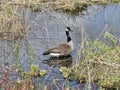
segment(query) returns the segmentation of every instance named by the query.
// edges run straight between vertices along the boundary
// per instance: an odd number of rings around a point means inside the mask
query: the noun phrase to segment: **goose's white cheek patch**
[[[67,29],[66,27],[66,31],[70,31]]]

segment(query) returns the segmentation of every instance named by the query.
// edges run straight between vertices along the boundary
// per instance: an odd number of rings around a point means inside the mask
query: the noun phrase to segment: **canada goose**
[[[67,43],[62,43],[57,45],[52,48],[51,48],[43,53],[43,55],[49,55],[55,57],[66,56],[70,54],[73,49],[73,43],[69,34],[70,31],[72,31],[70,27],[66,27],[66,33],[67,39]]]

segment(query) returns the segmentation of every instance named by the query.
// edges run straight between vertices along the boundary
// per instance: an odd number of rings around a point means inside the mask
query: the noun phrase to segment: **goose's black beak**
[[[71,29],[69,29],[69,32],[73,32],[73,30]]]
[[[72,32],[74,31],[70,29],[70,32]]]

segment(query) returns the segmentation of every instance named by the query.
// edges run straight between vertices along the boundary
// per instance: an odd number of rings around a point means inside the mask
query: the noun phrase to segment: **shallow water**
[[[92,39],[100,38],[101,32],[102,34],[104,29],[107,25],[107,31],[111,31],[110,32],[118,37],[120,37],[120,4],[118,3],[119,4],[110,5],[103,7],[105,6],[98,6],[96,5],[88,7],[87,10],[81,12],[76,15],[75,15],[68,13],[57,11],[53,11],[46,9],[44,11],[40,12],[30,12],[30,21],[29,21],[32,27],[29,33],[28,42],[32,44],[34,48],[35,58],[34,63],[38,65],[40,69],[44,69],[47,70],[47,75],[41,78],[37,78],[34,80],[36,80],[45,84],[49,84],[53,82],[53,80],[58,79],[59,79],[59,84],[63,85],[64,83],[65,85],[65,79],[64,79],[59,71],[59,67],[62,66],[72,67],[77,60],[78,60],[77,55],[77,51],[79,47],[81,40],[81,27],[83,27],[85,31],[89,36]],[[72,53],[71,54],[72,57],[71,57],[66,60],[67,59],[59,60],[53,59],[51,60],[49,56],[43,56],[42,53],[49,48],[59,43],[66,42],[65,29],[66,26],[70,26],[72,28],[73,32],[74,33],[70,33],[71,36],[74,43],[74,49]],[[27,59],[22,50],[22,48],[20,54],[20,58],[22,65],[22,67],[25,68],[27,63],[25,62]],[[75,87],[75,89],[78,85],[76,81],[75,80],[71,80],[70,83],[70,87]],[[81,84],[79,88],[83,89],[86,86]],[[55,88],[54,90],[56,90],[56,88],[57,87],[52,87]],[[38,86],[36,83],[36,87]],[[97,87],[93,88],[96,89]]]
[[[36,60],[36,63],[38,63],[43,60],[49,59],[51,57],[47,56],[43,56],[41,55],[44,51],[53,46],[57,44],[57,43],[66,42],[65,29],[66,26],[70,26],[72,28],[73,32],[74,33],[70,33],[71,36],[74,43],[74,50],[71,54],[72,58],[72,61],[70,61],[70,66],[72,66],[77,59],[77,57],[76,52],[79,47],[81,39],[81,27],[83,27],[91,39],[95,39],[99,37],[100,37],[101,34],[106,26],[107,26],[107,31],[109,31],[113,34],[117,36],[120,36],[120,27],[119,29],[120,21],[120,5],[118,4],[114,5],[110,5],[105,7],[103,6],[99,6],[87,7],[89,8],[85,11],[81,12],[76,15],[73,15],[69,13],[58,12],[46,10],[42,14],[40,13],[33,13],[32,12],[31,17],[34,17],[40,14],[42,15],[42,18],[38,19],[37,22],[39,25],[39,29],[35,27],[31,30],[35,33],[33,34],[35,35],[30,37],[30,42],[34,44],[33,45],[35,48],[35,54],[41,58],[41,60]],[[60,79],[60,82],[64,83],[64,80],[59,71],[58,67],[59,67],[68,62],[69,61],[65,61],[53,60],[48,60],[45,62],[40,64],[40,68],[44,68],[45,69],[49,72],[50,71],[50,73],[47,79],[46,78],[46,82],[50,82],[54,79]],[[71,86],[77,85],[77,84],[74,80],[72,81],[71,82]],[[38,31],[33,31],[36,29]],[[63,62],[63,64],[59,63],[62,62]],[[51,71],[49,70],[51,69]],[[34,18],[33,19],[34,21]],[[66,65],[67,67],[67,64]]]

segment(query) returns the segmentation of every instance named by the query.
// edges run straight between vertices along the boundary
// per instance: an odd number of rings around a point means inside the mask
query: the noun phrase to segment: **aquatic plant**
[[[108,89],[113,88],[119,90],[120,88],[120,56],[120,49],[119,45],[116,44],[119,39],[115,38],[113,35],[108,32],[105,32],[104,35],[104,39],[103,37],[102,41],[95,40],[91,40],[85,36],[84,35],[84,39],[82,36],[83,41],[81,43],[81,47],[78,51],[78,56],[81,57],[81,60],[77,60],[80,61],[73,67],[74,71],[75,78],[81,83],[83,82],[90,83],[94,82],[95,83],[100,87]]]

